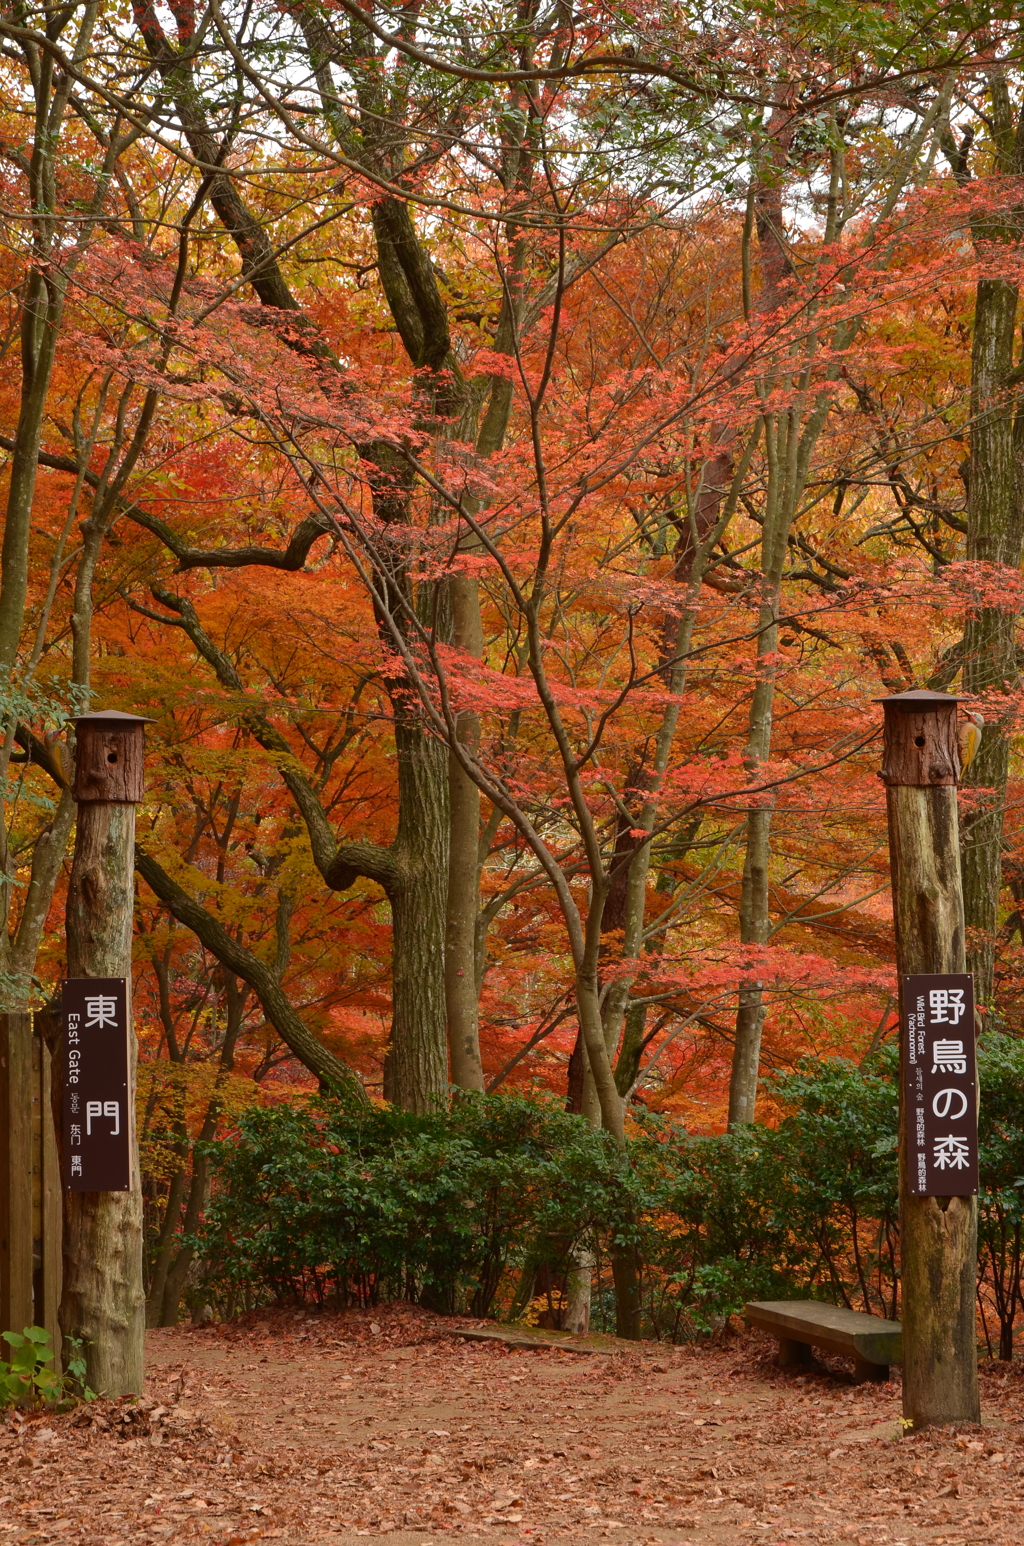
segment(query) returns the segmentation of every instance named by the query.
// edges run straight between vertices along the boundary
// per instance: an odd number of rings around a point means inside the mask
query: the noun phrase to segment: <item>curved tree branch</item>
[[[248,983],[257,996],[268,1022],[302,1064],[324,1084],[366,1102],[367,1097],[359,1080],[351,1068],[327,1049],[309,1029],[291,1003],[274,970],[232,936],[208,910],[184,891],[164,870],[158,862],[137,845],[135,852],[135,868],[176,919],[192,931],[221,964]]]

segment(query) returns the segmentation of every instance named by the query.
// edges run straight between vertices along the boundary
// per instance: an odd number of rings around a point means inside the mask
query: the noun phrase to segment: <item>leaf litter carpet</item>
[[[268,1311],[229,1325],[150,1332],[148,1390],[140,1401],[99,1402],[66,1414],[15,1414],[0,1422],[0,1546],[56,1542],[86,1546],[124,1542],[352,1546],[383,1538],[392,1546],[549,1546],[607,1541],[628,1546],[779,1546],[791,1542],[852,1546],[1024,1544],[1024,1366],[983,1366],[983,1427],[899,1438],[899,1384],[854,1386],[838,1361],[822,1374],[776,1371],[770,1340],[744,1333],[713,1349],[614,1344],[610,1352],[588,1356],[460,1340],[459,1331],[476,1325],[399,1307],[338,1315]]]

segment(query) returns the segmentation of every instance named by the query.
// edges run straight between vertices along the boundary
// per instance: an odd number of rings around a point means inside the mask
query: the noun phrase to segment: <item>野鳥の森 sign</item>
[[[901,979],[901,1024],[906,1120],[905,1136],[908,1189],[912,1196],[968,1196],[978,1191],[977,1097],[973,979],[970,974],[907,975]]]
[[[62,992],[62,1018],[64,1041],[64,1187],[73,1191],[128,1191],[130,1183],[129,1030],[127,982],[123,979],[90,978],[65,980]]]

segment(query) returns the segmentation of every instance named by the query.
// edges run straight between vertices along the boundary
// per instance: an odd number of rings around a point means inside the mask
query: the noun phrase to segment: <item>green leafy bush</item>
[[[23,1333],[3,1332],[0,1337],[12,1349],[9,1361],[0,1360],[0,1410],[13,1405],[30,1406],[45,1404],[73,1405],[78,1400],[94,1400],[96,1394],[86,1385],[86,1364],[81,1339],[63,1338],[65,1370],[63,1376],[57,1373],[50,1333],[41,1327],[25,1327]]]
[[[670,1336],[711,1329],[751,1298],[794,1295],[817,1297],[887,1316],[899,1315],[898,1146],[898,1051],[890,1044],[860,1068],[842,1059],[806,1060],[797,1070],[769,1082],[784,1115],[775,1129],[761,1126],[706,1139],[669,1140],[675,1177],[647,1241],[647,1313],[651,1328]],[[1012,1356],[1013,1333],[1024,1299],[1024,1041],[990,1031],[979,1039],[979,1294],[984,1332],[994,1353],[988,1322],[994,1320],[1000,1357]]]
[[[213,1147],[216,1186],[197,1245],[204,1264],[202,1291],[226,1304],[240,1301],[247,1287],[278,1298],[365,1304],[405,1297],[443,1311],[488,1314],[503,1276],[520,1264],[531,1241],[538,1235],[561,1239],[566,1252],[607,1216],[610,1187],[617,1162],[606,1137],[550,1105],[521,1097],[459,1096],[449,1116],[414,1116],[388,1108],[355,1109],[341,1099],[322,1097],[305,1104],[255,1108],[241,1116],[237,1133]]]
[[[226,1309],[268,1298],[371,1304],[403,1296],[445,1312],[487,1313],[529,1301],[538,1269],[556,1278],[581,1245],[597,1254],[594,1325],[614,1327],[609,1265],[611,1248],[632,1253],[640,1266],[646,1334],[677,1339],[712,1333],[750,1298],[815,1297],[888,1316],[899,1314],[897,1050],[890,1045],[861,1067],[840,1059],[810,1060],[769,1083],[781,1120],[715,1136],[689,1136],[667,1119],[640,1114],[625,1157],[601,1134],[551,1105],[517,1095],[457,1097],[450,1114],[416,1118],[387,1108],[355,1109],[334,1097],[247,1111],[233,1137],[213,1146],[215,1189],[196,1247],[203,1263],[200,1292]],[[1024,1292],[1024,1043],[990,1032],[978,1045],[981,1089],[979,1231],[982,1302],[997,1323],[1001,1355],[1007,1357]]]
[[[26,1405],[58,1401],[63,1393],[63,1381],[53,1366],[53,1350],[49,1332],[40,1327],[26,1327],[23,1333],[3,1332],[0,1336],[11,1348],[10,1361],[0,1361],[0,1408],[13,1405]]]
[[[984,1332],[991,1353],[997,1351],[991,1341],[990,1318],[997,1323],[999,1357],[1012,1358],[1014,1325],[1022,1305],[1022,1233],[1024,1229],[1024,1043],[1007,1035],[988,1033],[979,1042],[979,1082],[981,1093],[979,1113],[979,1277],[983,1288],[979,1297]]]
[[[897,1246],[896,1150],[897,1109],[890,1051],[863,1070],[841,1060],[806,1061],[795,1072],[772,1082],[772,1092],[785,1115],[775,1128],[758,1124],[710,1137],[687,1136],[660,1119],[647,1118],[630,1151],[637,1205],[643,1208],[644,1299],[647,1324],[657,1335],[674,1339],[713,1332],[750,1298],[817,1297],[889,1314],[896,1294],[894,1271]]]

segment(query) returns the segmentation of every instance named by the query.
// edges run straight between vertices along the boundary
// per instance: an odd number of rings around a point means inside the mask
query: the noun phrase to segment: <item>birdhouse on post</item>
[[[140,803],[144,793],[144,726],[153,720],[115,710],[88,713],[75,719],[76,753],[73,793],[76,802]]]
[[[921,689],[914,689],[877,700],[884,708],[884,755],[879,777],[888,786],[908,786],[928,788],[957,786],[961,773],[957,715],[958,705],[962,700],[952,695]]]
[[[891,879],[900,1006],[900,1139],[899,1178],[905,1421],[915,1430],[931,1424],[976,1423],[980,1420],[974,1302],[977,1228],[977,1149],[973,982],[966,970],[956,788],[961,776],[961,747],[958,736],[958,697],[917,689],[880,698],[884,713],[884,754],[879,776],[886,787]]]

